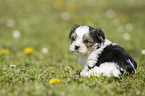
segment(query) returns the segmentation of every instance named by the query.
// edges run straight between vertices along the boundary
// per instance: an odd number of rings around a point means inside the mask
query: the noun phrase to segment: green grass
[[[0,50],[5,49],[9,50],[9,53],[5,55],[0,55],[0,92],[1,96],[123,96],[144,96],[145,94],[145,66],[145,56],[141,54],[141,50],[145,49],[144,38],[145,34],[144,29],[145,31],[145,20],[144,16],[145,16],[144,10],[145,0],[117,0],[119,1],[113,0],[57,0],[0,0]],[[78,75],[82,68],[82,66],[78,64],[77,57],[68,50],[70,42],[66,40],[72,26],[76,24],[87,25],[99,28],[102,28],[106,35],[106,38],[112,41],[117,43],[123,47],[128,51],[138,64],[137,73],[132,76],[123,76],[119,79],[102,77],[91,77],[89,78],[81,77]],[[24,48],[29,47],[34,49],[33,53],[28,55],[24,53]],[[14,38],[12,34],[14,30],[18,30],[22,35],[18,38]],[[60,82],[52,84],[49,84],[49,79],[56,78],[60,79]],[[125,40],[123,36],[126,32],[130,36],[129,40]],[[42,53],[42,48],[48,48],[48,53],[46,54]],[[111,18],[107,17],[106,13],[113,17]],[[16,65],[16,67],[11,67],[10,64]],[[87,2],[91,1],[91,3],[85,3]],[[115,23],[119,21],[119,23]]]

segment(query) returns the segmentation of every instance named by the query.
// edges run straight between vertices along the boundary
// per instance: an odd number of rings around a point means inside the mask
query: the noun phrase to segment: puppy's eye
[[[89,41],[87,40],[82,41],[85,43],[89,43]]]
[[[71,41],[75,41],[75,38],[73,37],[71,37]]]

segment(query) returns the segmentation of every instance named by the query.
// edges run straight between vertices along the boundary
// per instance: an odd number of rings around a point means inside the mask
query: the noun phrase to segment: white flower
[[[65,20],[66,21],[70,19],[70,15],[69,12],[63,12],[61,15],[62,20]]]
[[[14,20],[10,19],[8,20],[6,25],[9,27],[13,27],[15,24]]]
[[[131,23],[127,23],[125,26],[126,29],[130,31],[134,28],[133,27]]]
[[[141,54],[144,55],[145,55],[145,49],[143,49],[142,51],[141,49]]]
[[[42,48],[42,52],[44,53],[48,53],[48,48]]]
[[[106,13],[106,16],[109,18],[114,18],[115,14],[114,10],[112,9],[108,9]]]
[[[4,70],[6,70],[5,66],[3,69]]]
[[[14,38],[19,38],[21,34],[20,33],[18,30],[14,30],[12,34]]]
[[[11,67],[16,67],[16,65],[14,65],[10,64]]]
[[[126,40],[130,40],[130,35],[128,33],[124,33],[123,36],[124,39]]]

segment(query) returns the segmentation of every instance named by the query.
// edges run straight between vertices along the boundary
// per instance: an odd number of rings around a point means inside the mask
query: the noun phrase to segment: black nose
[[[77,50],[81,47],[80,46],[75,45],[75,50]]]

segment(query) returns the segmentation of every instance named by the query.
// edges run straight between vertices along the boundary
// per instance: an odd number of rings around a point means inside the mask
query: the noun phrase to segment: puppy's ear
[[[69,34],[68,39],[68,41],[71,37],[72,33],[74,33],[74,32],[80,25],[77,24],[73,26]]]
[[[101,29],[100,27],[99,29],[95,28],[97,29],[90,27],[90,34],[94,39],[94,41],[100,43],[104,43],[105,39],[105,37],[104,33]]]
[[[97,28],[97,33],[98,39],[102,42],[100,43],[104,43],[105,39],[105,37],[104,33],[101,29],[100,27],[98,30]]]

